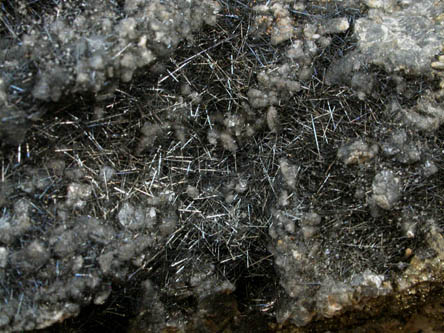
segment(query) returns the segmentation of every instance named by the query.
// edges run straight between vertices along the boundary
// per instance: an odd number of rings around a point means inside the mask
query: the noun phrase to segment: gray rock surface
[[[30,100],[58,102],[65,95],[88,92],[105,94],[114,92],[119,81],[129,82],[136,70],[151,64],[157,59],[173,52],[182,40],[192,40],[192,32],[197,30],[204,24],[214,24],[219,6],[216,1],[126,1],[121,6],[117,2],[89,1],[76,0],[42,7],[42,13],[37,21],[27,10],[26,1],[18,1],[13,7],[13,14],[17,15],[18,26],[10,26],[4,21],[7,30],[21,30],[20,38],[14,33],[2,40],[4,44],[0,53],[0,60],[4,65],[1,70],[0,93],[0,119],[2,119],[0,131],[7,142],[19,143],[23,140],[24,132],[8,132],[8,127],[21,124],[31,117],[35,111],[29,107]],[[4,86],[9,87],[6,92]]]
[[[247,332],[264,330],[300,332],[369,330],[390,332],[393,327],[426,330],[419,322],[428,318],[423,305],[429,299],[439,305],[437,286],[442,286],[444,251],[442,134],[444,89],[443,27],[444,5],[436,1],[290,1],[286,0],[256,1],[75,1],[55,3],[19,1],[2,5],[0,67],[0,330],[6,332],[38,329],[71,330],[96,330],[89,317],[115,331],[224,331]],[[406,318],[417,309],[421,319]],[[363,318],[374,318],[362,327]],[[435,319],[443,313],[434,309]],[[47,328],[60,321],[60,327]]]
[[[395,203],[399,200],[401,195],[400,188],[401,186],[399,178],[395,177],[392,171],[388,170],[383,170],[375,176],[372,186],[373,190],[373,199],[376,204],[380,207],[384,209],[391,209]]]

